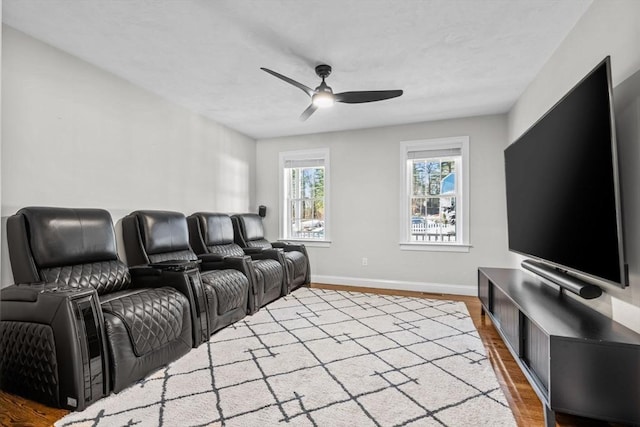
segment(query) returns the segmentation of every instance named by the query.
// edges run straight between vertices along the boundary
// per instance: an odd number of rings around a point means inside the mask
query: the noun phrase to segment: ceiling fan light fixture
[[[327,108],[333,106],[335,102],[334,98],[332,93],[328,92],[324,92],[320,91],[313,95],[312,100],[313,105],[319,108]]]

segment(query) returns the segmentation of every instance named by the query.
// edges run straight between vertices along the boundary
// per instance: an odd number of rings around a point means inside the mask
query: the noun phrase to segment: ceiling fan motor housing
[[[331,73],[332,69],[330,65],[322,64],[315,67],[315,71],[318,76],[324,79],[324,78],[328,77]]]

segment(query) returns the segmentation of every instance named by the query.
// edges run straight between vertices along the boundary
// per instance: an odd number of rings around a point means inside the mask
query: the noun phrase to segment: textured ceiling
[[[438,119],[507,112],[590,4],[592,0],[327,0],[321,1],[299,0],[3,0],[4,23],[70,53],[150,91],[256,139],[272,137],[428,121]],[[313,88],[320,82],[313,69],[319,63],[331,64],[334,72],[326,81],[336,91],[404,89],[404,96],[381,102],[355,105],[339,104],[330,109],[317,111],[307,122],[299,122],[298,117],[310,102],[303,92],[259,70],[265,66]]]

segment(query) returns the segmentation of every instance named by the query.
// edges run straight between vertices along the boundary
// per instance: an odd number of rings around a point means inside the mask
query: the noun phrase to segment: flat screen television
[[[609,57],[608,56],[516,141],[505,150],[506,187],[509,249],[549,264],[555,269],[564,270],[622,286],[628,285],[624,259],[619,178]]]

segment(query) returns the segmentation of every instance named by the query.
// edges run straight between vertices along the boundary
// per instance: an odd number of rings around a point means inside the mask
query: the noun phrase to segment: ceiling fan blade
[[[308,108],[302,113],[299,119],[301,120],[299,121],[304,121],[308,119],[317,109],[318,107],[313,104],[310,104]]]
[[[312,96],[315,92],[314,90],[296,81],[278,73],[269,69],[261,67],[261,71],[262,70],[298,88],[305,92],[307,95]]]
[[[403,90],[386,90],[384,91],[361,91],[345,92],[334,94],[335,101],[345,103],[364,103],[384,100],[401,96],[403,94]]]

